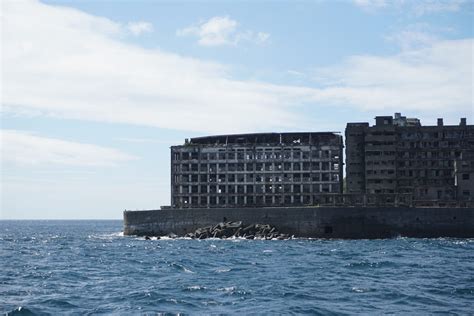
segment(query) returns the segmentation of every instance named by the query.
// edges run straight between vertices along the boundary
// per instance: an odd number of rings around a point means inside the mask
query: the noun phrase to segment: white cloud
[[[226,16],[223,17],[215,16],[206,21],[203,21],[197,24],[177,31],[177,35],[182,36],[187,36],[189,35],[198,37],[198,43],[203,46],[237,45],[239,42],[246,41],[254,42],[258,44],[262,44],[268,41],[270,34],[263,32],[254,33],[253,31],[247,31],[241,32],[236,30],[239,26],[238,22]]]
[[[144,33],[148,33],[153,31],[153,26],[152,24],[147,22],[140,21],[138,22],[129,22],[126,27],[127,27],[128,31],[132,33],[133,35],[138,36]]]
[[[365,8],[378,8],[387,6],[387,1],[385,0],[353,0],[356,5]]]
[[[264,43],[268,41],[270,37],[270,34],[268,33],[262,32],[258,32],[256,38],[257,43]]]
[[[415,23],[413,24],[408,24],[401,29],[385,37],[386,41],[397,43],[403,51],[423,48],[431,46],[443,40],[442,38],[455,34],[455,29],[451,27],[441,27],[426,23]]]
[[[472,39],[452,41],[434,41],[424,48],[408,49],[397,55],[384,57],[370,56],[355,56],[340,65],[318,70],[318,75],[323,82],[321,89],[270,84],[262,82],[234,80],[223,65],[131,45],[120,41],[120,26],[109,20],[94,17],[72,9],[50,6],[35,2],[4,2],[3,7],[3,83],[2,111],[18,114],[44,115],[62,118],[143,125],[205,133],[224,133],[253,131],[319,129],[303,107],[326,107],[335,105],[363,110],[416,111],[469,113],[472,109]]]
[[[64,118],[144,125],[201,132],[223,132],[250,131],[301,126],[302,120],[290,111],[307,93],[305,88],[272,85],[263,83],[232,80],[223,65],[180,56],[155,49],[146,49],[122,42],[117,33],[111,35],[109,29],[120,30],[120,26],[114,27],[114,22],[100,18],[96,21],[89,15],[76,10],[45,5],[37,2],[5,2],[4,6],[3,37],[3,111],[18,113],[29,113]],[[101,23],[108,27],[96,27]]]
[[[405,0],[353,0],[353,3],[357,6],[368,11],[376,11],[382,9],[398,9],[404,13],[408,12],[419,16],[427,14],[450,12],[455,12],[461,10],[465,4],[469,4],[472,10],[472,2],[464,0],[415,0],[417,1]]]
[[[141,144],[139,143],[148,143],[163,144],[174,145],[182,143],[182,140],[176,140],[178,139],[172,140],[161,139],[149,138],[137,138],[123,137],[119,137],[121,138],[116,138],[116,140],[124,142]]]
[[[80,166],[114,166],[122,162],[137,159],[137,157],[127,154],[115,149],[89,144],[67,141],[54,138],[41,137],[28,132],[16,130],[0,130],[0,149],[2,157],[2,162],[11,162],[20,165],[28,165],[32,166],[39,165],[57,165]]]
[[[305,73],[304,73],[300,71],[293,70],[289,69],[291,70],[287,70],[287,73],[293,76],[301,77],[305,77],[306,76]]]
[[[422,1],[415,1],[413,6],[414,12],[418,15],[422,15],[431,13],[446,12],[455,12],[461,10],[462,6],[468,1],[464,0],[424,0]],[[472,7],[472,2],[470,4]]]
[[[427,47],[404,51],[398,55],[386,57],[366,56],[356,56],[349,58],[344,64],[317,70],[316,77],[319,81],[329,83],[327,87],[321,91],[317,98],[340,104],[351,104],[359,108],[373,111],[386,109],[392,111],[403,110],[430,113],[436,115],[443,113],[448,114],[453,112],[473,115],[473,83],[472,79],[473,69],[473,38],[464,40],[438,41]]]
[[[237,27],[238,23],[234,20],[227,17],[213,17],[207,21],[203,22],[198,25],[191,26],[177,31],[178,36],[182,36],[193,35],[198,37],[198,44],[205,46],[212,46],[227,45],[234,44],[233,36]]]
[[[431,33],[422,30],[412,29],[407,29],[402,31],[392,34],[386,37],[387,40],[396,43],[400,46],[403,51],[420,48],[427,47],[432,45],[440,40],[437,36]]]

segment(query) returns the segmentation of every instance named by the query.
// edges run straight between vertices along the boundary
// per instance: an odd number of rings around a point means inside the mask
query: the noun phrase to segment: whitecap
[[[371,290],[372,289],[357,287],[352,287],[352,289],[351,289],[353,292],[360,293],[370,292]]]
[[[176,263],[171,263],[170,266],[173,267],[174,267],[186,273],[195,273],[184,266],[180,264]]]
[[[227,292],[232,292],[236,290],[236,287],[232,287],[234,286],[230,287],[218,288],[218,291]]]
[[[88,239],[96,239],[107,240],[111,240],[118,237],[123,237],[124,235],[122,231],[118,232],[116,232],[107,234],[89,235],[88,234]]]
[[[161,235],[160,240],[173,240],[177,238],[172,238],[168,236],[162,236]]]
[[[198,285],[195,285],[187,287],[188,290],[191,291],[196,291],[205,289],[205,287],[202,287]]]
[[[353,287],[351,290],[354,292],[360,293],[364,292],[364,290],[360,288],[356,287]]]

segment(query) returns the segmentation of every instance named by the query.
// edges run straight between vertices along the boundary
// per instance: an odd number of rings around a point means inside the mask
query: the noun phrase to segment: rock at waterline
[[[214,226],[210,226],[197,229],[193,232],[186,234],[185,237],[195,239],[218,238],[234,238],[257,239],[267,239],[265,240],[275,239],[282,240],[291,238],[288,234],[280,233],[277,228],[268,224],[257,224],[245,225],[240,221],[232,221],[228,222],[222,222]]]

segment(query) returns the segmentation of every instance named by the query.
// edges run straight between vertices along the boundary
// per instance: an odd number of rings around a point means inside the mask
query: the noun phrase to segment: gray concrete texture
[[[172,233],[182,236],[197,229],[226,221],[241,221],[246,224],[269,224],[276,227],[280,232],[289,234],[297,237],[365,239],[403,237],[419,237],[424,238],[447,237],[474,238],[474,208],[421,208],[383,207],[377,208],[361,207],[272,207],[270,208],[220,208],[168,209],[144,211],[124,211],[124,235],[153,236],[162,236]]]

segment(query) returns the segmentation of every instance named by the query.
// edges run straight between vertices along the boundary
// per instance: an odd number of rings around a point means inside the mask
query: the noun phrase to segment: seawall
[[[274,208],[262,208],[170,209],[139,211],[124,211],[124,235],[155,236],[162,236],[170,233],[174,233],[181,236],[200,228],[213,225],[225,221],[242,221],[246,224],[269,224],[275,226],[280,232],[301,237],[326,238],[349,238],[353,239],[372,238],[390,238],[399,236],[427,238],[446,237],[474,238],[474,208],[418,208],[386,207],[377,208],[365,207],[276,207]]]

